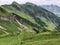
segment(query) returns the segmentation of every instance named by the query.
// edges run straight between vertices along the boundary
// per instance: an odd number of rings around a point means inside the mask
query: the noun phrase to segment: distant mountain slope
[[[15,2],[11,3],[13,4],[7,5],[3,5],[0,7],[1,9],[2,7],[2,11],[0,8],[0,21],[1,19],[0,24],[0,26],[6,27],[8,33],[9,32],[12,30],[13,31],[12,33],[16,34],[14,33],[16,30],[17,34],[19,30],[21,33],[21,31],[32,32],[36,32],[36,33],[49,31],[53,31],[57,30],[57,28],[60,24],[60,22],[59,17],[58,17],[52,13],[34,4],[28,2],[25,4],[19,4]],[[6,13],[3,13],[4,12]],[[1,13],[2,13],[2,14],[1,15]],[[7,15],[8,15],[8,16],[7,17]],[[7,22],[7,23],[6,24],[6,22]],[[19,22],[20,22],[20,23],[19,24]],[[11,26],[11,27],[10,28],[10,26]],[[13,28],[14,29],[12,29],[12,28]],[[15,30],[15,28],[16,28],[16,29]],[[58,28],[58,30],[59,30],[59,29]]]
[[[43,5],[42,7],[48,10],[49,11],[53,12],[54,13],[58,16],[60,17],[60,7],[56,5]]]

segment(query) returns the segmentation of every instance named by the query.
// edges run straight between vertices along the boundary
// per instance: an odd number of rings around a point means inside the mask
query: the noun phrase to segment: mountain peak
[[[26,2],[26,5],[30,5],[34,6],[36,5],[30,2]]]
[[[12,4],[19,4],[15,1],[13,1]]]

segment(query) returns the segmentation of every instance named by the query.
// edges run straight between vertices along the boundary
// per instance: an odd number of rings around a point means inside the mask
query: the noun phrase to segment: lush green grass
[[[19,35],[13,36],[3,37],[5,38],[0,38],[0,45],[60,45],[60,32],[56,33],[49,32],[45,32],[38,34],[31,33],[23,32]]]
[[[37,39],[37,41],[24,43],[23,45],[60,45],[60,39],[53,39],[51,40],[45,40],[39,41],[41,40],[38,41]]]
[[[29,33],[23,32],[18,35],[13,36],[9,36],[1,38],[0,39],[0,45],[21,45],[21,44],[23,40],[24,39],[30,37],[34,35],[33,33]],[[28,37],[23,37],[26,36]],[[27,36],[27,34],[28,34],[28,35]],[[31,36],[31,34],[32,34],[32,35]],[[30,36],[29,37],[29,35],[30,35]]]
[[[41,33],[29,38],[28,40],[28,38],[24,41],[23,45],[60,45],[59,41],[60,43],[60,34],[58,33],[54,34],[56,33],[52,33],[46,32],[48,33]]]
[[[14,22],[10,23],[12,22],[2,21],[0,23],[0,26],[2,26],[7,30],[2,30],[2,32],[4,35],[3,31],[7,31],[6,32],[14,34],[15,32],[15,34],[21,31],[18,30],[19,25],[16,23],[12,23]],[[1,30],[0,29],[0,31],[1,31]]]
[[[6,16],[6,17],[10,15],[11,14],[7,12],[4,8],[0,6],[0,16]]]
[[[0,38],[0,45],[16,45],[16,44],[20,45],[21,42],[19,41],[21,41],[19,36],[7,36],[9,37]]]
[[[42,17],[39,18],[44,22],[46,22],[44,23],[48,26],[46,27],[45,28],[52,31],[54,31],[56,27],[56,26],[53,22],[52,23],[50,19],[48,22],[48,20]]]

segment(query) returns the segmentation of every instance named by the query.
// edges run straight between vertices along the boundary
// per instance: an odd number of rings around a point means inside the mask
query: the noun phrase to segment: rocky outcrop
[[[6,28],[5,28],[1,26],[0,25],[0,29],[6,30]]]
[[[0,16],[0,20],[7,21],[9,21],[8,17]]]
[[[15,20],[15,15],[11,14],[11,15],[7,17],[5,16],[0,16],[0,20],[4,21],[8,21],[11,22]]]

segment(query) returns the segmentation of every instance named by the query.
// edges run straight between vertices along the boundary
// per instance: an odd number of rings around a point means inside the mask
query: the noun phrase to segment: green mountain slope
[[[25,4],[19,4],[16,2],[11,3],[13,4],[8,5],[4,5],[0,6],[0,45],[60,45],[60,30],[59,32],[60,28],[60,18],[58,17],[54,14],[46,10],[41,7],[34,4],[28,2]]]
[[[55,15],[52,13],[40,7],[40,6],[37,6],[37,5],[28,2],[26,4],[18,4],[19,3],[13,2],[12,4],[9,5],[2,5],[2,6],[0,6],[0,20],[2,20],[0,21],[0,26],[1,26],[5,28],[6,26],[7,32],[10,32],[11,31],[11,32],[15,32],[16,31],[18,32],[22,30],[22,31],[26,31],[29,32],[30,30],[32,32],[34,31],[38,33],[38,32],[46,32],[46,31],[56,31],[58,26],[59,26],[59,23],[60,23],[59,18]],[[19,23],[21,24],[20,26]],[[23,24],[24,26],[22,26]],[[26,29],[25,27],[27,27]],[[16,20],[18,20],[16,21]],[[19,21],[17,22],[17,21]],[[20,22],[18,23],[18,22]],[[20,27],[18,28],[18,27]],[[59,28],[58,28],[59,29]],[[20,30],[19,30],[20,29]]]

